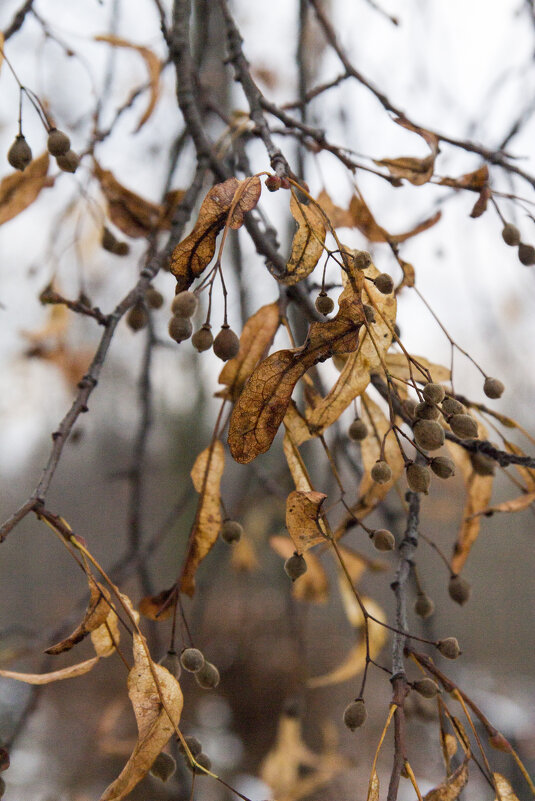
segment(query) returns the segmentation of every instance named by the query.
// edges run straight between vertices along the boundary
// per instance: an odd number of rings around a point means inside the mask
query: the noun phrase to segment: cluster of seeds
[[[514,224],[506,223],[502,231],[502,238],[507,245],[518,248],[518,257],[520,262],[526,266],[531,266],[535,264],[535,248],[531,245],[522,242],[520,232],[518,228]]]
[[[315,307],[318,312],[324,315],[330,314],[334,308],[334,301],[328,295],[322,288],[315,301]],[[378,290],[380,292],[385,295],[389,294],[393,291],[394,287],[393,279],[386,273],[380,273],[372,282]],[[366,320],[369,324],[376,322],[375,312],[372,306],[365,304],[363,305]],[[363,269],[369,265],[370,261],[369,253],[361,252],[367,257],[367,261],[357,256],[355,258],[357,269]]]
[[[211,760],[202,750],[202,745],[196,737],[192,735],[186,735],[184,740],[192,756],[198,764],[207,770],[211,770]],[[191,764],[189,757],[183,744],[180,742],[179,749],[187,761],[189,767],[196,773],[202,774],[202,772],[195,766]]]
[[[72,173],[76,172],[80,161],[79,157],[70,147],[70,139],[64,132],[52,127],[49,129],[47,143],[48,152],[55,157],[59,168],[63,171]],[[7,158],[10,165],[17,170],[23,171],[32,162],[32,151],[23,134],[19,133],[12,144],[8,152]]]
[[[218,686],[220,679],[220,675],[216,666],[207,660],[199,649],[191,647],[183,650],[180,656],[180,662],[183,669],[194,674],[197,684],[204,689],[214,689]]]
[[[214,354],[224,362],[236,356],[239,350],[239,338],[225,322],[215,338],[213,337],[210,324],[206,323],[194,334],[191,319],[198,307],[198,300],[196,292],[182,291],[175,295],[171,307],[173,315],[169,323],[168,330],[172,339],[179,343],[191,337],[192,343],[198,352],[206,351],[213,347]]]
[[[130,248],[128,244],[124,241],[117,240],[117,239],[111,230],[105,226],[103,229],[101,239],[101,245],[103,249],[117,256],[123,257],[129,254]],[[163,296],[162,298],[162,304],[163,302]]]
[[[128,312],[126,316],[126,323],[132,331],[136,332],[146,327],[148,323],[148,315],[147,306],[153,309],[160,309],[164,300],[162,294],[150,284],[146,291],[144,298],[137,301]],[[120,244],[127,244],[125,243],[117,243]]]

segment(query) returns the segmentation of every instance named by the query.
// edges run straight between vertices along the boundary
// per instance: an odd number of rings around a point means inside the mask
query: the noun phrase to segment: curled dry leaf
[[[221,527],[220,490],[220,484],[224,468],[224,448],[220,440],[215,440],[210,446],[200,453],[196,460],[191,472],[192,481],[196,490],[200,495],[195,520],[192,527],[187,551],[181,574],[180,585],[180,591],[192,596],[195,588],[195,574],[199,565],[211,549],[216,541]]]
[[[176,678],[163,667],[153,662],[150,658],[144,638],[135,631],[133,637],[133,648],[134,664],[128,675],[127,685],[138,728],[138,738],[133,752],[119,776],[107,788],[99,801],[120,801],[131,791],[146,774],[174,732],[180,719],[183,703],[182,691]]]
[[[327,496],[323,493],[315,491],[293,491],[288,495],[286,503],[286,527],[297,551],[301,554],[317,544],[325,541],[325,537],[320,530],[320,518],[322,506]]]
[[[489,182],[489,173],[488,166],[485,164],[475,171],[464,174],[457,178],[443,177],[438,184],[460,189],[467,189],[475,191],[480,191]]]
[[[488,202],[492,195],[489,185],[485,185],[481,190],[479,196],[474,205],[470,214],[470,218],[478,218],[485,212],[487,208]]]
[[[493,776],[498,793],[497,797],[494,801],[519,801],[511,785],[504,776],[494,771]]]
[[[133,238],[145,237],[159,228],[170,228],[170,220],[166,218],[166,209],[162,206],[145,199],[125,187],[116,179],[111,171],[105,170],[95,160],[94,165],[94,174],[100,184],[101,189],[106,199],[108,208],[108,215],[111,221],[126,235]]]
[[[58,681],[77,677],[88,673],[98,662],[100,658],[99,655],[85,661],[56,671],[40,674],[24,673],[6,670],[0,670],[0,676],[6,678],[11,678],[32,685],[44,685]]]
[[[443,366],[432,363],[427,358],[420,356],[413,356],[414,362],[409,366],[407,359],[403,353],[390,353],[385,356],[385,364],[391,376],[405,382],[411,380],[411,372],[415,381],[426,384],[429,380],[428,375],[423,371],[428,371],[431,377],[431,381],[437,383],[449,382],[451,378],[451,373],[450,369]]]
[[[160,92],[160,75],[162,63],[155,53],[148,48],[131,42],[114,35],[99,35],[95,37],[95,41],[105,42],[114,47],[125,48],[136,51],[140,54],[144,61],[148,70],[150,86],[150,96],[148,105],[137,126],[136,131],[139,131],[144,124],[150,117],[156,105]]]
[[[306,557],[307,571],[292,583],[292,595],[297,600],[323,604],[328,600],[329,584],[325,570],[318,557],[309,552]],[[292,556],[296,549],[294,543],[288,537],[275,535],[269,538],[269,542],[274,551],[285,560]]]
[[[474,517],[485,515],[490,515],[497,512],[500,513],[505,513],[521,511],[526,509],[535,502],[535,492],[531,492],[510,500],[491,506],[482,509],[474,514]]]
[[[110,612],[110,596],[108,591],[101,585],[89,574],[87,576],[90,592],[90,600],[84,618],[77,628],[65,639],[59,643],[46,649],[45,653],[54,655],[62,653],[69,650],[76,644],[82,640],[90,633],[102,625],[107,618]]]
[[[33,160],[29,166],[22,172],[18,171],[5,177],[0,183],[0,225],[10,220],[22,212],[34,202],[43,188],[54,186],[54,178],[47,175],[49,164],[49,156],[46,152],[39,157]]]
[[[91,640],[96,653],[100,657],[108,657],[113,654],[120,639],[120,633],[117,615],[111,609],[105,622],[91,633]]]
[[[297,491],[308,492],[312,491],[312,487],[309,476],[293,437],[288,430],[286,431],[283,440],[283,451]]]
[[[466,756],[463,763],[441,784],[429,792],[424,797],[424,801],[456,801],[468,780],[468,759]]]
[[[446,771],[449,775],[451,769],[450,766],[452,757],[454,756],[458,748],[458,742],[456,737],[450,733],[446,733],[441,729],[440,733],[441,749]]]
[[[426,158],[405,157],[389,159],[374,160],[377,165],[386,167],[392,177],[400,179],[405,179],[414,185],[422,185],[426,183],[431,179],[434,170],[435,160],[439,151],[439,139],[435,134],[407,123],[407,120],[395,119],[397,123],[407,127],[424,138],[430,149],[431,153]]]
[[[215,185],[211,188],[202,202],[196,222],[190,234],[176,246],[171,257],[169,269],[176,276],[178,292],[188,289],[195,279],[200,276],[214,256],[217,236],[226,224],[235,196],[241,186],[254,179],[248,178],[241,182],[234,177]],[[255,207],[260,192],[255,190],[256,183],[246,185],[240,198],[233,211],[229,225],[234,228],[239,228],[243,221],[243,214]],[[261,190],[259,179],[258,186]]]
[[[298,226],[293,238],[291,254],[287,263],[285,275],[277,279],[283,284],[292,285],[306,278],[314,269],[322,254],[326,235],[326,229],[324,219],[320,210],[312,202],[308,205],[298,201],[293,190],[290,202],[290,210]]]
[[[269,348],[272,342],[280,323],[279,304],[275,302],[262,307],[248,319],[243,328],[240,338],[240,348],[238,354],[233,358],[226,362],[219,376],[219,383],[226,386],[217,393],[217,397],[236,401],[252,371]]]
[[[172,617],[174,613],[174,607],[176,603],[176,586],[174,586],[157,594],[152,596],[147,596],[142,599],[139,604],[139,613],[149,619],[156,621],[161,621],[166,620]]]

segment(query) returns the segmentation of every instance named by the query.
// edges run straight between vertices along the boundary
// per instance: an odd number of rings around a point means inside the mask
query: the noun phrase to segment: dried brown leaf
[[[119,776],[107,787],[99,801],[120,801],[131,791],[146,774],[173,733],[180,719],[183,703],[183,698],[179,683],[165,668],[153,662],[149,656],[144,638],[134,631],[133,638],[133,648],[134,664],[128,675],[128,692],[133,708],[138,729],[138,738],[133,752]]]
[[[429,792],[424,797],[424,801],[456,801],[468,780],[468,760],[466,757],[462,764],[441,784]]]
[[[76,644],[82,640],[90,633],[102,625],[107,618],[110,612],[110,596],[108,591],[102,585],[98,584],[90,574],[87,574],[90,592],[90,600],[84,618],[77,628],[66,638],[59,643],[45,650],[46,653],[56,655],[69,650]]]
[[[311,203],[307,205],[297,200],[296,195],[292,192],[290,203],[290,210],[298,226],[293,238],[291,254],[287,263],[285,275],[279,279],[283,284],[292,285],[306,278],[314,269],[323,252],[323,247],[326,235],[326,229],[323,215],[316,205]]]
[[[49,156],[47,152],[33,160],[23,172],[18,171],[6,176],[0,183],[0,225],[10,220],[22,212],[34,202],[43,188],[53,186],[54,178],[47,175],[49,164]]]
[[[161,205],[153,203],[136,194],[119,183],[110,170],[104,170],[95,160],[94,165],[94,174],[107,201],[108,215],[111,221],[126,235],[133,238],[145,237],[162,226],[162,221],[165,215],[165,210]],[[171,224],[167,223],[166,228]]]
[[[240,338],[240,350],[235,357],[226,362],[219,376],[219,383],[226,386],[217,393],[217,397],[227,398],[233,401],[237,400],[248,378],[259,361],[265,354],[272,342],[280,323],[280,312],[278,303],[275,302],[262,307],[248,319],[243,328]]]
[[[376,770],[374,769],[370,777],[369,784],[368,788],[367,801],[379,801],[379,792],[380,788],[378,775]]]
[[[474,205],[470,214],[470,218],[477,218],[481,216],[487,209],[488,202],[492,195],[489,185],[485,185],[481,190],[479,197]]]
[[[306,492],[312,491],[312,486],[307,472],[292,435],[286,430],[283,440],[283,450],[297,491]]]
[[[170,589],[164,590],[157,594],[152,596],[147,596],[142,599],[139,604],[139,610],[140,614],[149,619],[156,621],[161,621],[166,620],[172,617],[174,613],[174,609],[176,602],[176,586],[174,585]]]
[[[120,639],[120,633],[117,615],[111,610],[105,622],[91,633],[91,640],[96,653],[100,657],[108,657],[113,654]]]
[[[286,503],[286,525],[297,552],[302,553],[317,544],[325,541],[325,537],[319,530],[319,522],[323,503],[327,496],[323,493],[315,491],[293,491],[288,495]]]
[[[477,512],[474,516],[489,515],[496,512],[501,513],[515,512],[524,510],[535,502],[535,492],[531,492],[493,506],[489,506]]]
[[[443,366],[432,363],[427,358],[420,356],[412,356],[418,366],[411,362],[411,369],[410,371],[407,359],[403,353],[390,353],[385,356],[385,363],[388,370],[392,377],[408,382],[411,378],[411,370],[413,379],[420,383],[428,383],[429,379],[425,371],[429,372],[432,382],[439,383],[449,382],[451,378],[451,373],[450,369]]]
[[[215,440],[210,446],[200,453],[196,460],[191,472],[192,481],[196,490],[200,495],[196,516],[191,533],[187,552],[181,575],[180,591],[192,596],[195,588],[195,574],[199,565],[209,552],[215,543],[221,527],[220,490],[220,484],[224,468],[224,448],[220,440]]]
[[[375,163],[380,166],[385,166],[389,171],[392,177],[400,179],[405,179],[414,185],[422,185],[428,182],[431,178],[433,174],[435,161],[439,151],[439,140],[436,135],[426,130],[413,125],[404,119],[397,118],[395,122],[416,133],[424,139],[432,152],[426,158],[405,157],[390,159],[375,160]]]
[[[488,166],[485,164],[475,171],[464,174],[457,178],[443,177],[438,184],[460,189],[467,189],[476,191],[480,191],[488,182],[489,178],[489,173]]]
[[[498,793],[497,797],[494,801],[519,801],[519,800],[508,780],[502,775],[494,771],[493,776]]]
[[[261,195],[261,182],[259,176],[251,176],[240,182],[233,199],[233,203],[234,207],[230,216],[229,225],[231,229],[238,229],[243,225],[245,214],[255,208]]]
[[[450,733],[445,733],[441,729],[441,746],[443,759],[447,773],[449,773],[451,760],[457,751],[458,745],[457,737]]]
[[[44,685],[58,681],[77,677],[83,675],[91,670],[98,662],[100,658],[99,655],[85,661],[56,671],[40,674],[24,673],[6,670],[0,670],[0,676],[6,678],[11,678],[32,685]]]

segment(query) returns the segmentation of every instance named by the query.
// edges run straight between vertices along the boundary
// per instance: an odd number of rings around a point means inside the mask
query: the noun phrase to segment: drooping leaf
[[[468,780],[468,760],[466,757],[462,764],[441,784],[429,792],[424,797],[424,801],[456,801]]]
[[[474,205],[470,214],[470,218],[478,218],[486,211],[488,203],[492,195],[489,185],[485,185],[481,190],[480,194]]]
[[[280,323],[280,312],[278,303],[275,302],[262,307],[248,319],[243,328],[240,338],[240,350],[235,357],[226,362],[219,376],[219,383],[226,386],[217,393],[217,397],[225,398],[234,401],[238,398],[248,378],[259,361],[265,354],[272,342]]]
[[[128,761],[118,777],[107,787],[99,801],[120,801],[131,791],[146,774],[174,732],[180,719],[183,703],[183,698],[179,683],[165,668],[153,662],[148,655],[144,638],[135,631],[133,637],[133,648],[134,664],[128,675],[128,692],[136,719],[138,734],[136,745]]]
[[[113,654],[120,639],[120,633],[117,615],[111,610],[105,622],[91,633],[91,640],[96,653],[100,657],[108,657]]]
[[[465,174],[457,178],[443,177],[438,184],[460,189],[467,189],[476,191],[480,191],[489,181],[489,173],[488,166],[485,164],[475,171]]]
[[[406,120],[395,119],[395,121],[422,136],[430,148],[430,154],[424,158],[406,157],[391,159],[374,160],[377,165],[386,167],[392,177],[399,179],[405,179],[414,185],[422,185],[428,182],[433,175],[435,160],[439,151],[439,140],[436,135],[424,129],[417,128],[416,126],[408,125]]]
[[[388,353],[385,357],[385,363],[388,370],[393,377],[405,381],[411,380],[411,371],[415,381],[426,384],[429,380],[424,370],[429,371],[432,382],[440,383],[449,382],[451,379],[451,373],[450,369],[443,366],[432,363],[427,358],[420,356],[413,356],[415,363],[411,363],[410,368],[404,353]],[[421,366],[421,370],[417,365]]]
[[[325,541],[325,537],[321,532],[318,527],[322,506],[327,496],[323,493],[315,491],[293,491],[288,495],[286,503],[286,526],[297,551],[301,554],[317,544]]]
[[[493,776],[498,792],[498,795],[495,801],[519,801],[519,800],[508,780],[502,775],[494,771]]]
[[[312,491],[312,487],[310,479],[293,438],[289,431],[286,431],[283,440],[283,449],[296,489],[302,492],[308,492]]]
[[[535,503],[535,492],[531,492],[520,496],[510,500],[505,501],[495,505],[484,508],[474,514],[476,516],[489,515],[497,512],[500,513],[510,513],[524,510],[528,508],[531,504]]]
[[[152,596],[147,596],[142,599],[139,604],[139,611],[141,615],[155,621],[163,621],[173,617],[176,598],[173,602],[173,596],[176,596],[176,586],[173,585],[170,589],[164,590],[157,594]]]
[[[126,235],[133,238],[146,237],[157,229],[170,227],[170,219],[166,219],[166,209],[162,206],[145,199],[125,187],[116,179],[111,171],[105,170],[95,160],[94,165],[94,174],[106,199],[109,219]]]
[[[445,764],[446,772],[450,774],[450,768],[451,760],[457,751],[458,745],[457,739],[452,733],[446,733],[441,729],[440,735],[442,755]]]
[[[33,160],[23,172],[17,171],[6,176],[0,183],[0,225],[10,220],[22,212],[34,202],[43,188],[53,186],[55,178],[47,176],[49,164],[49,156],[47,152]]]
[[[100,658],[98,655],[83,662],[51,672],[40,674],[24,673],[6,670],[0,670],[0,676],[6,678],[11,678],[32,685],[44,685],[58,681],[77,677],[83,675],[91,670],[98,662]]]
[[[261,184],[259,176],[250,176],[241,181],[235,192],[232,203],[234,207],[230,216],[229,223],[230,228],[237,230],[243,225],[245,214],[255,208],[259,200],[261,193]]]
[[[216,541],[221,527],[220,490],[220,484],[224,468],[224,448],[220,440],[215,440],[211,445],[199,454],[191,471],[191,476],[195,489],[200,495],[195,519],[191,532],[187,552],[181,574],[180,591],[192,596],[195,588],[195,574],[199,565],[209,552]]]
[[[368,788],[367,801],[379,801],[379,793],[380,787],[378,775],[376,769],[374,769],[370,777]]]
[[[149,74],[150,90],[150,96],[148,105],[137,126],[136,131],[139,131],[144,124],[150,117],[155,107],[160,94],[160,75],[162,63],[155,53],[147,47],[135,44],[129,41],[113,35],[99,35],[95,37],[95,41],[105,42],[115,47],[131,49],[139,53],[145,62]]]
[[[45,650],[46,653],[54,655],[62,653],[69,650],[76,644],[82,640],[90,633],[102,625],[107,618],[110,612],[110,595],[106,588],[96,582],[91,574],[87,574],[90,592],[90,600],[84,618],[77,628],[65,639],[59,643]]]
[[[298,201],[296,195],[292,192],[290,203],[290,210],[298,226],[293,238],[291,254],[287,263],[284,276],[279,279],[283,284],[292,285],[306,278],[314,269],[323,252],[323,246],[325,241],[326,229],[323,215],[313,203],[307,204]]]

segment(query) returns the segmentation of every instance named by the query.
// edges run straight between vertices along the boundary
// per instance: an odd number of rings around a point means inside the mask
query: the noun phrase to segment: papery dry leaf
[[[376,770],[374,769],[370,777],[368,788],[367,801],[379,801],[379,793],[380,787],[378,775]]]
[[[17,171],[3,178],[0,184],[0,225],[12,219],[31,205],[36,199],[43,188],[53,186],[55,178],[47,176],[49,164],[49,156],[47,152],[33,160],[23,172]]]
[[[323,493],[315,491],[293,491],[288,495],[286,503],[286,525],[290,536],[298,553],[302,553],[317,544],[325,541],[325,537],[318,528],[323,503],[327,496]]]
[[[6,670],[0,670],[0,676],[6,678],[11,678],[32,685],[44,685],[58,681],[77,677],[85,674],[91,670],[98,662],[100,658],[98,655],[83,662],[51,672],[40,674],[24,673]]]
[[[154,621],[161,621],[169,619],[173,616],[176,603],[177,590],[175,585],[172,587],[157,594],[152,596],[147,596],[142,599],[139,604],[139,613],[145,617]]]
[[[111,171],[105,170],[95,161],[94,166],[94,174],[107,201],[108,215],[110,219],[123,233],[132,238],[146,237],[157,229],[170,227],[170,221],[165,219],[165,211],[164,207],[143,198],[125,187],[116,179]]]
[[[488,166],[485,164],[473,172],[464,174],[457,178],[443,177],[438,184],[460,189],[467,189],[476,191],[480,191],[488,182],[489,178],[489,173]]]
[[[314,269],[323,252],[323,247],[326,235],[326,227],[322,213],[313,203],[307,204],[298,201],[293,191],[290,202],[290,210],[298,226],[293,238],[291,254],[287,263],[284,275],[277,280],[286,285],[292,285],[306,278]]]
[[[377,165],[386,167],[392,177],[400,179],[405,179],[414,185],[422,185],[428,182],[431,178],[433,174],[435,161],[439,151],[439,138],[434,134],[426,130],[413,125],[403,118],[398,118],[393,121],[420,135],[425,140],[431,151],[431,152],[426,158],[405,157],[390,159],[374,160]]]
[[[219,376],[218,382],[226,387],[216,393],[217,397],[225,398],[235,401],[240,394],[248,378],[259,361],[265,354],[272,342],[280,323],[279,303],[275,302],[262,307],[248,319],[243,328],[240,338],[240,348],[238,354],[233,358],[226,362]]]
[[[441,728],[441,746],[443,759],[447,773],[449,773],[451,760],[457,751],[458,747],[458,742],[456,737],[450,733],[444,733]]]
[[[462,764],[441,784],[429,792],[425,795],[423,801],[456,801],[468,780],[468,760],[466,757]]]
[[[91,574],[87,574],[87,578],[90,591],[90,600],[84,618],[77,628],[66,638],[59,643],[46,649],[45,653],[55,655],[62,653],[69,650],[76,644],[82,640],[90,633],[103,624],[110,612],[110,595],[106,588],[96,582]]]
[[[286,430],[283,440],[283,449],[296,489],[302,492],[308,492],[312,491],[312,486],[307,472],[297,447],[291,434]],[[285,426],[286,422],[286,414],[285,421]]]
[[[431,377],[431,381],[437,383],[443,383],[451,381],[451,372],[449,368],[430,362],[427,358],[420,356],[413,356],[414,361],[423,369],[421,369],[412,362],[410,370],[405,354],[401,353],[387,353],[384,360],[387,368],[392,377],[408,382],[411,378],[411,372],[415,381],[422,383],[428,383],[429,379],[424,370],[428,371]]]
[[[181,715],[183,703],[182,691],[176,678],[163,667],[153,662],[148,655],[145,639],[134,630],[133,637],[133,647],[134,665],[128,675],[128,692],[133,708],[138,729],[138,738],[133,752],[117,779],[108,786],[101,797],[100,801],[120,801],[131,791],[146,774],[174,732]]]
[[[481,190],[479,197],[474,205],[470,214],[470,218],[477,218],[481,216],[487,209],[488,202],[492,195],[489,185],[485,185]]]
[[[336,353],[347,353],[356,349],[358,332],[363,323],[362,304],[354,296],[340,300],[339,312],[331,321],[311,323],[304,346],[291,350],[282,350],[273,354],[259,364],[250,377],[233,410],[230,421],[228,440],[231,453],[235,460],[241,463],[249,462],[269,449],[288,408],[293,390],[297,382],[312,366]]]
[[[195,519],[191,532],[187,552],[181,573],[180,586],[180,591],[192,596],[195,588],[195,574],[200,563],[206,556],[216,542],[222,524],[220,502],[220,484],[224,468],[224,448],[220,440],[215,440],[210,446],[200,453],[196,460],[191,472],[192,481],[196,490],[200,495]]]
[[[91,640],[96,653],[100,657],[109,657],[115,652],[116,646],[120,640],[120,634],[118,618],[114,611],[111,610],[105,622],[99,627],[91,632]]]
[[[148,105],[139,122],[135,130],[139,131],[144,124],[150,117],[155,107],[160,94],[160,75],[163,64],[154,52],[148,48],[131,42],[114,35],[99,35],[94,37],[96,41],[105,42],[115,47],[126,48],[136,51],[140,54],[146,64],[149,76],[150,88],[150,97]]]
[[[502,775],[494,771],[493,776],[498,792],[498,795],[495,801],[519,801],[519,800],[508,780]]]
[[[533,503],[535,502],[535,491],[498,504],[484,508],[474,514],[474,516],[490,515],[497,512],[500,513],[505,513],[521,511],[526,509]]]
[[[255,208],[259,200],[261,193],[261,182],[259,176],[250,176],[240,182],[233,199],[232,205],[234,205],[229,221],[230,228],[237,230],[243,225],[245,214]]]

